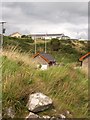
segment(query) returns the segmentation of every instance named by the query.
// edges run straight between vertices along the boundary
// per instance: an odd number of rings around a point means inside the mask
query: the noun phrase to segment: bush
[[[51,47],[53,51],[58,51],[60,48],[60,42],[57,38],[53,38],[51,41]]]

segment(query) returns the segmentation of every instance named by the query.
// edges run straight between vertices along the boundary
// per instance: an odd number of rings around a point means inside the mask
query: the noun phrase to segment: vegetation
[[[63,63],[64,65],[59,66],[51,67],[47,70],[46,71],[36,70],[35,65],[36,64],[32,62],[32,57],[31,59],[32,54],[32,50],[34,47],[34,43],[25,42],[23,39],[21,44],[17,39],[13,40],[11,39],[12,44],[11,45],[9,40],[4,40],[3,61],[2,65],[3,75],[2,83],[3,91],[3,116],[6,117],[5,115],[5,111],[8,107],[12,106],[15,111],[15,117],[20,118],[21,115],[21,117],[25,117],[28,115],[28,111],[26,107],[26,106],[28,99],[28,95],[35,92],[42,92],[52,98],[54,102],[54,107],[52,110],[48,110],[43,113],[42,111],[40,114],[53,115],[57,115],[64,112],[68,109],[72,114],[72,116],[68,116],[68,117],[79,118],[84,118],[88,117],[88,79],[86,74],[78,68],[79,69],[74,69],[74,67],[78,62],[78,58],[87,51],[86,44],[82,43],[78,41],[59,41],[60,43],[60,47],[58,51],[52,51],[51,46],[49,42],[46,44],[50,47],[48,47],[48,52],[52,54],[56,59],[59,63]],[[42,44],[38,44],[37,50],[39,51],[40,49],[39,47],[43,48],[43,42]],[[26,44],[27,43],[29,48],[27,48]],[[56,109],[56,111],[53,110]],[[32,46],[31,48],[29,47]]]
[[[58,39],[57,38],[53,38],[51,41],[51,46],[53,51],[58,51],[60,48],[60,43]]]
[[[18,46],[18,49],[22,51],[20,52],[27,52],[34,49],[32,45],[32,44],[34,41],[30,38],[18,38],[12,37],[14,38],[10,37],[4,36],[4,46],[2,47],[6,48],[10,46],[16,46],[14,47]],[[33,52],[32,50],[31,52]],[[30,48],[31,48],[31,49],[30,50]]]

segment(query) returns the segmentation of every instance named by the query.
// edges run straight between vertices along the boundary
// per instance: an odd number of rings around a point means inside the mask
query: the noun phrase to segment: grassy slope
[[[53,55],[56,59],[58,63],[64,62],[65,64],[68,63],[73,63],[75,62],[77,64],[79,58],[83,55],[88,52],[88,45],[83,42],[85,41],[80,41],[82,42],[75,40],[77,41],[73,40],[75,41],[69,40],[64,40],[62,41],[61,39],[60,44],[60,48],[58,52],[56,51],[52,51],[51,47],[50,42],[47,42],[47,52]],[[9,47],[14,46],[16,47],[16,45],[18,49],[22,52],[30,53],[31,54],[29,55],[34,54],[34,43],[33,43],[26,39],[25,41],[25,39],[21,39],[6,37],[4,37],[4,48],[7,48],[9,45]],[[44,46],[45,46],[43,41],[43,39],[41,43],[40,42],[41,40],[37,40],[37,52],[40,51],[38,52],[42,51],[40,52],[44,51]],[[11,49],[10,47],[9,49]]]
[[[68,110],[71,112],[72,112],[73,117],[77,117],[75,118],[82,117],[87,117],[88,111],[87,107],[88,105],[88,87],[87,76],[79,69],[74,69],[72,65],[74,63],[77,61],[77,57],[76,59],[72,59],[74,58],[69,56],[74,56],[73,54],[71,55],[68,50],[68,48],[65,42],[61,43],[64,44],[62,49],[56,54],[56,52],[48,51],[50,52],[55,56],[57,60],[62,62],[67,63],[71,61],[72,64],[65,64],[65,66],[57,67],[52,67],[45,71],[37,70],[37,72],[32,64],[31,66],[32,62],[29,57],[30,55],[31,54],[20,53],[16,50],[4,50],[3,64],[3,114],[4,112],[5,107],[11,106],[15,109],[16,113],[16,117],[21,117],[19,116],[25,117],[28,113],[28,109],[27,111],[26,105],[28,97],[29,94],[35,92],[42,92],[52,98],[54,102],[54,106],[56,110],[56,112],[53,110],[46,111],[43,113],[40,114],[56,115],[65,111]],[[83,46],[77,49],[80,49],[84,47],[83,43],[78,43],[80,46],[80,44]],[[78,55],[80,55],[80,50],[79,52],[75,52],[75,56]],[[62,60],[63,54],[64,53],[65,58],[63,59]],[[65,50],[67,48],[66,52],[65,54]],[[83,54],[85,51],[84,49]],[[71,43],[68,44],[71,45]],[[57,56],[59,55],[60,57]],[[68,57],[65,56],[67,55]]]

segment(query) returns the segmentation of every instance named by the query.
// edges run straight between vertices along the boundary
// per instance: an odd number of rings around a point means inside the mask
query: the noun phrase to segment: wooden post
[[[47,45],[46,47],[46,38],[45,41],[45,54],[47,52],[46,49]],[[47,34],[46,35],[47,37]]]
[[[35,42],[35,55],[36,53],[36,38],[34,38]]]

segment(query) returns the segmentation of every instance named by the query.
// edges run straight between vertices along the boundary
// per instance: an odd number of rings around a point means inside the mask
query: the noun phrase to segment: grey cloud
[[[51,31],[50,28],[50,26],[55,26],[59,28],[61,23],[63,27],[64,23],[71,24],[73,24],[68,27],[66,26],[64,26],[64,28],[69,29],[67,30],[72,30],[79,31],[82,29],[78,27],[81,25],[81,27],[83,23],[85,25],[87,24],[88,16],[88,3],[76,2],[57,2],[59,3],[51,2],[43,2],[33,3],[27,2],[29,3],[21,2],[10,2],[12,3],[5,2],[7,3],[3,3],[3,18],[6,19],[9,25],[10,26],[12,26],[11,30],[15,28],[16,31],[16,28],[21,27],[19,26],[25,27],[25,30],[23,27],[23,31],[21,28],[19,30],[24,32],[27,31],[34,31],[36,28],[34,27],[40,25],[42,28],[44,23],[47,26],[43,26],[49,28],[49,31]],[[72,26],[72,25],[76,26],[75,28],[73,27]],[[84,32],[86,29],[83,28]],[[26,26],[28,28],[26,30]],[[31,26],[30,28],[29,28],[28,27]],[[71,27],[71,29],[69,28],[70,27]],[[39,31],[39,28],[36,29],[38,29]],[[8,28],[10,29],[10,27]],[[77,30],[76,29],[77,26]],[[41,27],[40,29],[41,30]],[[30,30],[31,29],[33,30]]]
[[[23,9],[25,10],[23,12],[27,15],[31,15],[31,17],[32,17],[44,20],[51,22],[53,22],[54,24],[54,22],[58,23],[62,22],[60,23],[67,22],[78,23],[85,20],[87,16],[87,3],[33,3],[33,4],[29,6],[25,9],[25,5]],[[31,9],[33,11],[30,11],[30,9],[27,8],[33,8]]]
[[[29,19],[31,18],[32,20],[32,18],[36,20],[36,19],[41,20],[45,20],[51,22],[58,22],[56,23],[63,22],[75,22],[77,23],[82,21],[85,20],[85,16],[86,18],[88,14],[87,12],[88,6],[87,8],[87,3],[71,3],[73,2],[69,3],[46,3],[48,2],[44,3],[25,3],[21,2],[23,3],[3,3],[7,6],[5,7],[8,7],[12,9],[12,13],[16,11],[18,16],[18,9],[21,10],[21,11],[25,17],[27,17]],[[10,16],[10,14],[9,14],[5,16]]]

